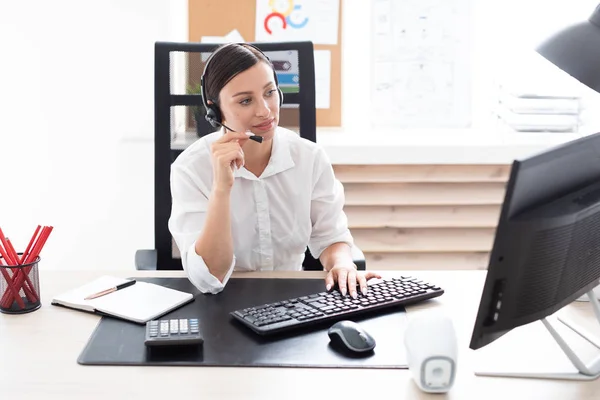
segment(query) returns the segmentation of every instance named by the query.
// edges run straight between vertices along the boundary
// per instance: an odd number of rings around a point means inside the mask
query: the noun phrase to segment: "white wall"
[[[19,249],[23,249],[37,224],[53,225],[55,229],[44,250],[42,267],[49,269],[132,269],[135,249],[153,247],[153,65],[153,43],[158,40],[187,41],[187,0],[28,0],[30,1],[0,1],[0,188],[0,226]],[[365,53],[357,49],[369,49],[371,24],[365,22],[365,16],[370,15],[369,1],[342,0],[344,5],[343,42],[344,67],[342,81],[344,95],[343,124],[354,129],[365,123],[367,88],[370,72]],[[528,16],[524,14],[513,20],[498,24],[498,34],[507,27],[527,28]],[[560,21],[561,7],[546,7],[543,16],[554,15],[552,21]],[[572,11],[567,17],[576,18]]]
[[[42,268],[79,268],[96,269],[133,268],[135,248],[153,248],[153,78],[154,42],[158,40],[186,41],[187,35],[187,2],[179,0],[104,0],[88,1],[66,0],[0,1],[0,37],[2,52],[0,67],[0,226],[18,248],[23,249],[37,224],[53,225],[55,229],[42,254]]]
[[[546,79],[551,85],[565,73],[555,72],[552,65],[546,61],[546,68],[542,70],[529,59],[524,58],[523,54],[536,57],[535,47],[557,30],[574,23],[586,20],[598,4],[598,0],[503,0],[465,0],[471,3],[472,23],[472,72],[473,86],[472,90],[473,128],[490,132],[493,118],[491,111],[497,98],[495,91],[498,80],[507,78],[517,78],[523,76]],[[341,0],[343,13],[343,53],[342,88],[343,94],[342,125],[353,132],[369,128],[370,122],[368,113],[371,108],[369,82],[371,71],[369,59],[372,27],[371,21],[373,1]],[[600,106],[600,96],[579,83],[587,105],[596,111]],[[594,120],[587,118],[590,130],[600,129],[600,117]]]

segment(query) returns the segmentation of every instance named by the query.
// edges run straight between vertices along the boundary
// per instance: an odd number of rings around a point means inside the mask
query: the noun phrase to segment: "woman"
[[[357,283],[365,293],[368,279],[380,276],[372,272],[358,273],[352,259],[350,249],[354,242],[347,226],[347,219],[343,211],[344,199],[343,186],[335,178],[332,168],[323,150],[313,142],[301,138],[295,133],[278,126],[281,95],[276,83],[274,70],[268,58],[259,50],[249,44],[228,44],[216,50],[208,61],[203,77],[203,100],[217,113],[222,129],[203,137],[187,148],[172,165],[171,186],[173,202],[169,228],[181,253],[182,264],[191,282],[203,293],[218,293],[223,289],[233,271],[276,270],[300,270],[307,245],[314,257],[319,259],[328,273],[324,281],[328,291],[337,283],[341,293],[356,297]],[[252,135],[261,136],[262,143],[248,139]]]

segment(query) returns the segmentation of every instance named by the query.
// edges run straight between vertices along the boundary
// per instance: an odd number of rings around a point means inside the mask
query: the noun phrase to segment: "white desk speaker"
[[[452,321],[442,314],[435,313],[421,316],[409,317],[405,335],[405,343],[407,355],[408,366],[418,387],[424,392],[435,393],[447,393],[453,385],[456,373],[457,363],[457,342],[455,330]]]

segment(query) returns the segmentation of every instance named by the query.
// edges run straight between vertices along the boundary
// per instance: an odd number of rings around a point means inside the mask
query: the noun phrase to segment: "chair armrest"
[[[357,270],[362,270],[362,271],[366,270],[366,262],[364,254],[357,246],[352,246],[351,249],[352,257],[353,261],[357,267]]]
[[[137,250],[135,254],[135,262],[136,270],[157,270],[157,252],[155,249],[149,250],[141,249],[143,250]]]

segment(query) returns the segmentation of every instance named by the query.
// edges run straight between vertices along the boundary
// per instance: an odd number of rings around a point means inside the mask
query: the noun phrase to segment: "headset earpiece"
[[[212,108],[208,108],[206,114],[205,118],[213,127],[217,128],[221,127],[219,123],[220,119],[216,114],[215,110]]]
[[[206,95],[204,81],[204,73],[201,78],[201,95],[204,108],[205,106],[206,113],[205,118],[214,128],[218,128],[221,121],[221,115],[220,111],[218,107],[215,103],[211,101],[212,104],[209,103],[209,100]]]

